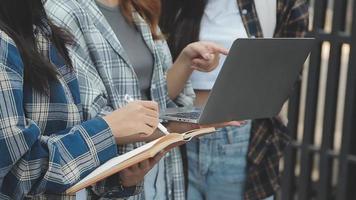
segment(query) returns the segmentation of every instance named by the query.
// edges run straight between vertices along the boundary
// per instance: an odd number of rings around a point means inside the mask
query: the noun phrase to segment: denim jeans
[[[144,199],[147,200],[165,200],[167,199],[166,194],[165,170],[164,159],[161,159],[148,173],[145,177],[144,182]]]
[[[188,162],[188,167],[189,171],[188,178],[188,189],[187,200],[238,200],[243,199],[244,187],[246,177],[247,155],[251,126],[251,121],[241,127],[227,127],[219,130],[215,133],[195,139],[187,144]]]

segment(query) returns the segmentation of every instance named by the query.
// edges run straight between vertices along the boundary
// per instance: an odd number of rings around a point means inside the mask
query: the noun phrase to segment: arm
[[[172,95],[171,94],[172,98],[167,94],[167,107],[174,107],[178,105],[181,106],[189,106],[193,105],[195,98],[195,94],[190,81],[188,78],[186,82],[180,81],[178,82],[183,83],[184,83],[184,87],[183,89],[177,97],[173,98],[176,95]],[[156,46],[160,55],[160,57],[162,61],[163,73],[165,73],[166,77],[166,79],[174,73],[174,71],[170,71],[170,72],[169,76],[167,71],[168,71],[173,64],[171,54],[168,45],[165,40],[159,40],[161,41],[156,41]],[[170,86],[167,86],[167,88],[173,85],[173,81],[170,81],[166,80],[166,82],[170,82]],[[181,89],[181,86],[178,88],[177,89]],[[182,67],[184,68],[182,69],[186,68],[188,67]],[[171,101],[173,100],[174,102]]]
[[[183,62],[175,62],[170,69],[168,69],[166,77],[167,81],[168,97],[169,95],[170,99],[175,100],[183,90],[191,75],[194,70],[188,66]]]
[[[0,105],[0,147],[2,154],[0,158],[0,183],[1,193],[5,194],[13,198],[17,197],[22,198],[21,194],[57,193],[61,193],[91,172],[97,167],[113,157],[117,155],[117,150],[115,140],[109,127],[105,121],[101,118],[96,118],[73,127],[47,136],[43,136],[40,128],[33,120],[26,118],[23,102],[23,75],[15,71],[4,64],[0,64],[0,95],[3,101]]]

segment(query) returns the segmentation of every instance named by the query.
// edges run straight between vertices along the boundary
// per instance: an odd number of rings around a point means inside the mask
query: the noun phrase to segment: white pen
[[[163,133],[166,135],[170,134],[166,127],[164,126],[160,123],[158,125],[158,129]],[[128,94],[126,94],[124,98],[127,103],[134,101],[134,99]]]

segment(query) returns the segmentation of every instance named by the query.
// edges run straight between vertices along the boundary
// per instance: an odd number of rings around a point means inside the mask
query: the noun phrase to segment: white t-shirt
[[[202,18],[199,39],[201,41],[210,41],[219,44],[228,49],[230,49],[233,42],[238,38],[247,38],[248,36],[242,20],[236,0],[208,0],[208,2]],[[255,5],[261,24],[262,29],[265,37],[272,37],[274,31],[276,20],[276,0],[255,0]],[[191,77],[192,84],[194,89],[207,90],[211,90],[226,58],[226,56],[221,56],[219,66],[214,71],[207,73],[194,71]]]

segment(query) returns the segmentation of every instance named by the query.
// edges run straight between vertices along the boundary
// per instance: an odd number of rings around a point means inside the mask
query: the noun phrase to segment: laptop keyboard
[[[195,111],[191,112],[187,112],[181,113],[169,114],[166,116],[181,118],[195,119],[199,119],[201,112],[199,111]]]

